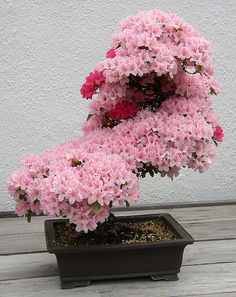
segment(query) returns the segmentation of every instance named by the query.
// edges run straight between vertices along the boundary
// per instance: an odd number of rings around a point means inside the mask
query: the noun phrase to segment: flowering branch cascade
[[[178,175],[181,168],[191,168],[202,173],[208,169],[215,155],[216,144],[223,141],[223,132],[216,115],[213,111],[210,96],[219,92],[218,85],[214,78],[210,44],[200,36],[198,32],[174,14],[169,14],[154,10],[129,17],[121,23],[118,30],[112,39],[111,46],[104,58],[87,77],[80,90],[83,97],[91,100],[89,104],[89,115],[83,126],[84,135],[80,139],[63,143],[59,147],[45,151],[40,155],[23,157],[21,168],[12,174],[8,181],[8,190],[16,202],[16,212],[20,216],[35,214],[55,215],[68,217],[70,222],[76,225],[76,230],[86,232],[96,229],[97,225],[107,219],[113,206],[128,205],[137,201],[139,192],[138,186],[139,178],[156,174],[172,178]]]

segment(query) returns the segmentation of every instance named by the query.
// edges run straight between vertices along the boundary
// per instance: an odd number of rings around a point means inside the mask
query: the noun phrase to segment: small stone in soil
[[[80,245],[86,246],[95,245],[123,244],[141,243],[148,242],[156,242],[162,240],[173,240],[177,238],[173,232],[169,227],[166,222],[162,219],[145,221],[135,222],[122,222],[118,220],[120,219],[115,219],[112,223],[107,221],[99,225],[95,231],[90,231],[87,233],[80,232],[76,232],[74,224],[56,223],[55,225],[56,245],[63,247],[70,247]]]

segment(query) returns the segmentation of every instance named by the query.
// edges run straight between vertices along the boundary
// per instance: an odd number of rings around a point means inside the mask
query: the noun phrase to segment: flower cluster
[[[211,49],[208,42],[200,36],[198,32],[189,25],[175,15],[164,13],[158,10],[146,12],[142,12],[135,16],[131,16],[121,23],[118,31],[113,37],[111,45],[113,50],[114,55],[108,55],[104,60],[95,67],[96,70],[103,73],[106,83],[98,95],[90,105],[90,113],[99,113],[101,107],[108,111],[114,107],[119,102],[124,101],[124,97],[128,102],[132,98],[139,100],[144,98],[142,89],[133,88],[132,82],[130,83],[130,77],[141,78],[145,77],[147,81],[153,79],[153,73],[158,77],[165,76],[172,79],[177,79],[182,72],[189,74],[201,74],[203,77],[212,78],[211,82],[207,79],[208,86],[209,92],[217,92],[218,88],[216,83],[213,78],[213,67],[211,57]],[[187,87],[182,80],[181,88]],[[200,76],[199,80],[202,81]]]
[[[215,129],[213,136],[214,139],[219,142],[222,142],[223,140],[224,135],[223,132],[222,128],[220,126],[216,126]]]
[[[80,90],[81,93],[84,98],[91,99],[94,94],[96,94],[96,91],[100,85],[104,82],[105,78],[104,78],[102,73],[97,71],[93,71],[95,72],[91,72],[86,78],[86,79],[85,83],[82,86]]]
[[[8,182],[8,188],[9,192],[17,202],[16,213],[20,216],[24,215],[30,210],[37,214],[42,212],[47,215],[60,215],[67,216],[71,223],[76,224],[77,231],[82,231],[94,230],[98,222],[102,222],[109,214],[109,207],[122,205],[125,203],[133,203],[137,201],[138,195],[138,180],[136,175],[129,170],[129,168],[119,155],[115,154],[108,154],[101,151],[88,154],[86,150],[90,144],[83,145],[84,141],[75,142],[70,142],[56,149],[47,151],[40,156],[28,156],[22,160],[22,169],[12,174]],[[94,147],[92,151],[97,151]]]
[[[106,52],[106,58],[114,58],[116,55],[115,50],[112,48]]]
[[[127,102],[123,102],[121,103],[117,103],[117,104],[113,109],[108,112],[108,116],[112,119],[117,120],[121,119],[125,119],[134,117],[138,110],[137,104],[135,103]]]
[[[80,139],[67,142],[54,149],[50,149],[38,156],[28,156],[23,159],[21,169],[12,174],[8,182],[8,190],[16,202],[16,211],[18,215],[40,214],[65,216],[76,225],[76,230],[87,232],[94,229],[107,218],[111,207],[137,202],[138,196],[138,180],[147,174],[173,177],[178,175],[181,168],[191,168],[202,173],[208,169],[215,154],[215,144],[223,140],[223,132],[216,115],[213,111],[210,96],[218,93],[219,89],[213,75],[210,44],[205,40],[191,27],[175,15],[154,10],[129,17],[121,24],[112,41],[111,48],[106,54],[104,60],[96,66],[94,71],[90,73],[80,91],[84,98],[93,98],[89,105],[89,116],[83,126],[84,135]]]

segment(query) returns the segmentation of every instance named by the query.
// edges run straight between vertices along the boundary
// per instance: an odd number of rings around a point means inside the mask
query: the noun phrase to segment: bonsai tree
[[[174,14],[169,14],[154,10],[129,17],[121,23],[118,30],[112,38],[111,47],[103,59],[87,77],[81,89],[81,93],[84,98],[90,100],[88,117],[83,127],[84,135],[79,139],[63,143],[59,147],[47,150],[41,154],[22,157],[21,168],[11,175],[8,181],[8,190],[16,202],[16,213],[20,216],[27,216],[30,221],[31,214],[41,214],[67,217],[70,223],[75,224],[77,231],[95,230],[98,224],[104,222],[109,216],[112,207],[136,203],[139,195],[138,181],[149,173],[152,177],[156,174],[172,178],[178,175],[181,168],[187,167],[201,173],[208,169],[214,156],[217,143],[222,141],[223,133],[216,115],[212,110],[211,95],[219,93],[218,85],[214,78],[210,44],[200,36],[198,32]]]

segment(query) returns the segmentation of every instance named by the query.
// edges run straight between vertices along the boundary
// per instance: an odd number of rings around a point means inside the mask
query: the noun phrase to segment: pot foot
[[[71,289],[77,287],[87,286],[90,285],[91,281],[89,280],[82,280],[80,281],[61,281],[61,289]]]
[[[156,281],[159,280],[173,281],[177,281],[179,278],[178,279],[178,274],[170,274],[164,275],[164,274],[162,275],[154,275],[150,276],[152,280]]]

